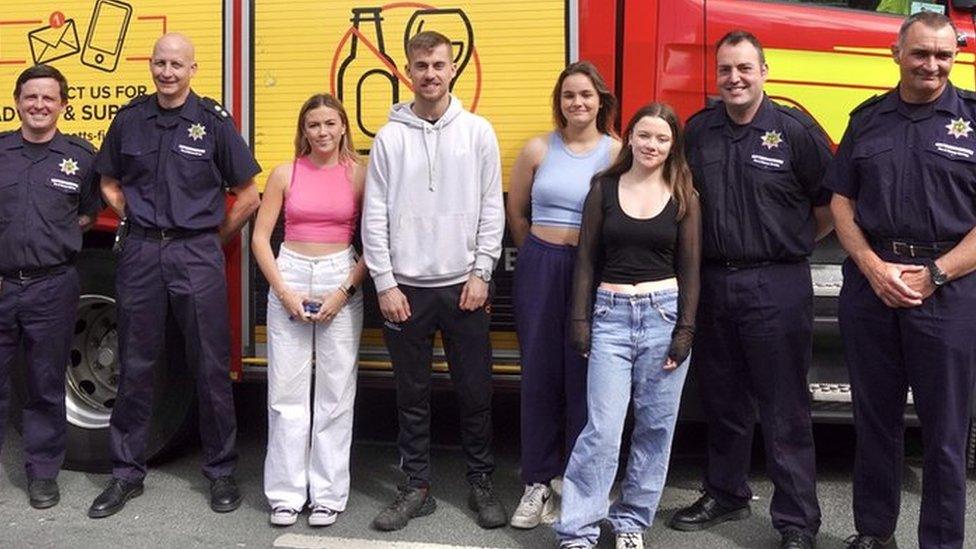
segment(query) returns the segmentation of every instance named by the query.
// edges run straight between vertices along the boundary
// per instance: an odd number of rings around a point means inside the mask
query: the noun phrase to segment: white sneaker
[[[530,485],[526,485],[521,500],[510,521],[511,526],[516,528],[527,529],[535,528],[546,518],[553,514],[553,495],[551,489],[545,484],[537,483]]]
[[[323,506],[316,506],[311,511],[308,518],[308,522],[309,526],[314,527],[330,526],[336,522],[338,516],[338,512]]]
[[[270,524],[277,526],[289,526],[296,523],[299,512],[294,509],[283,507],[274,508],[270,515]]]
[[[616,534],[616,549],[644,549],[643,532],[625,532]]]

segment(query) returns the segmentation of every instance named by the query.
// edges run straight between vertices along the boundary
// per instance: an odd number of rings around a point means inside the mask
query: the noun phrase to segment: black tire
[[[66,374],[66,399],[68,421],[65,464],[66,469],[95,473],[111,472],[108,422],[115,397],[118,379],[118,358],[115,317],[115,256],[109,249],[85,249],[78,257],[77,264],[81,281],[81,297],[75,328],[75,337]],[[167,352],[154,369],[154,392],[150,431],[146,454],[150,461],[173,453],[192,433],[195,426],[195,387],[193,377],[185,365],[182,340],[172,318],[167,318]],[[26,397],[25,361],[20,353],[12,371],[12,418],[17,429],[22,432],[21,409]]]

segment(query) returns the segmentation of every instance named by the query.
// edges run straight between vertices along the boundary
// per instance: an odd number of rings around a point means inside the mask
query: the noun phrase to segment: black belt
[[[18,281],[24,281],[42,278],[65,272],[71,267],[72,263],[64,263],[57,265],[33,269],[26,269],[11,271],[0,271],[0,277],[6,280]]]
[[[913,242],[885,239],[872,240],[872,247],[878,251],[889,252],[899,256],[915,258],[937,258],[949,251],[957,245],[959,241],[917,242]]]
[[[806,258],[789,259],[779,260],[743,260],[721,259],[713,259],[707,258],[702,261],[707,266],[722,267],[733,270],[749,269],[781,264],[793,264],[803,262]]]
[[[202,234],[215,233],[216,229],[188,229],[172,228],[168,229],[158,228],[146,228],[136,225],[129,225],[127,234],[150,239],[163,241],[188,238]]]

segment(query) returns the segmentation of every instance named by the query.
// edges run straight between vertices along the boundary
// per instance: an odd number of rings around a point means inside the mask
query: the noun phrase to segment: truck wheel
[[[119,384],[119,365],[115,300],[115,257],[108,249],[86,249],[79,256],[77,264],[81,280],[81,294],[66,376],[66,398],[67,432],[65,468],[80,471],[98,473],[110,472],[112,467],[109,443],[109,423]],[[167,320],[167,351],[154,370],[154,390],[150,432],[146,452],[147,460],[167,454],[181,444],[192,430],[195,395],[193,376],[188,373],[183,357],[182,344],[171,318]],[[26,399],[26,364],[21,351],[15,363],[12,374],[13,420],[16,427],[22,433],[21,408]]]

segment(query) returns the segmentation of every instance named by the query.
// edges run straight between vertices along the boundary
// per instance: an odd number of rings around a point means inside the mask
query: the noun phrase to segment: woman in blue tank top
[[[555,128],[551,133],[529,139],[514,164],[509,186],[506,209],[508,225],[519,251],[514,277],[514,311],[521,358],[521,476],[526,488],[510,523],[515,528],[531,528],[556,518],[550,481],[562,474],[576,439],[586,422],[586,361],[570,348],[568,337],[570,294],[583,205],[593,175],[609,166],[621,147],[613,133],[612,124],[617,102],[594,66],[585,60],[569,65],[558,77],[551,97]]]

